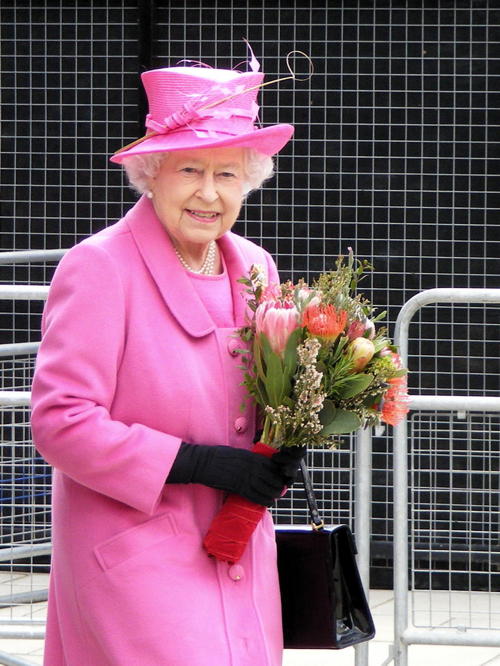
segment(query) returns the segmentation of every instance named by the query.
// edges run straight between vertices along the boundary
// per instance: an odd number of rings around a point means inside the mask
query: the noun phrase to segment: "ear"
[[[148,159],[148,163],[144,170],[145,179],[146,181],[146,188],[145,193],[150,192],[154,194],[155,186],[156,181],[162,167],[164,161],[169,153],[167,151],[160,153],[144,156]]]

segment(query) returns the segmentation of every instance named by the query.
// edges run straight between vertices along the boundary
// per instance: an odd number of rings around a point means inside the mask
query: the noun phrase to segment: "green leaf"
[[[234,355],[238,354],[242,356],[248,355],[249,354],[249,350],[245,348],[237,348],[233,350]]]
[[[364,399],[361,404],[364,407],[371,407],[376,404],[380,403],[381,398],[383,394],[381,393],[377,393],[379,394],[371,394],[369,395],[365,398]]]
[[[380,313],[375,317],[372,320],[373,323],[376,323],[381,320],[385,318],[387,314],[387,311],[384,311]]]
[[[281,404],[282,399],[284,392],[284,376],[281,358],[272,351],[267,360],[266,378],[265,382],[267,391],[270,401],[270,405],[275,408]]]
[[[376,354],[386,347],[387,347],[389,342],[391,342],[385,337],[379,337],[381,338],[376,338],[372,340],[372,341],[374,345],[375,351],[374,353]]]
[[[284,365],[285,371],[290,379],[295,372],[297,364],[297,347],[304,330],[300,327],[291,332],[284,351]]]
[[[336,412],[336,408],[331,400],[325,399],[321,410],[318,415],[321,424],[325,426],[334,420]]]
[[[342,355],[344,349],[349,342],[348,337],[340,335],[337,339],[332,349],[331,354],[331,364],[336,363]]]
[[[260,346],[256,337],[253,343],[253,354],[256,370],[257,377],[264,378],[265,374],[263,366]]]
[[[265,384],[259,377],[255,384],[255,397],[257,401],[264,408],[269,402],[269,400]]]
[[[370,374],[358,374],[346,378],[338,382],[336,387],[338,391],[339,396],[343,399],[351,398],[366,390],[373,380],[375,378]]]
[[[259,333],[259,341],[261,346],[264,362],[267,367],[269,357],[274,354],[270,343],[268,337],[263,333]]]
[[[355,413],[340,409],[336,409],[335,418],[328,424],[324,426],[320,434],[325,437],[330,435],[339,434],[344,434],[352,432],[358,429],[361,425],[361,420]]]
[[[253,335],[252,331],[250,329],[246,329],[241,331],[240,337],[243,341],[248,342],[252,339],[252,335]]]

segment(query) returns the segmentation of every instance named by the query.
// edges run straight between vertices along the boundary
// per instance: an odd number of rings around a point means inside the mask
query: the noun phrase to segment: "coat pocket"
[[[118,534],[95,547],[94,552],[101,567],[104,571],[108,570],[130,559],[170,537],[175,537],[178,533],[174,517],[169,513],[165,513],[158,516]]]

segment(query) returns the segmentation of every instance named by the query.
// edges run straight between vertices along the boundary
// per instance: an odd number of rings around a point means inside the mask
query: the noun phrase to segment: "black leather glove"
[[[293,466],[298,467],[298,463],[292,462],[288,456],[275,462],[279,453],[269,458],[250,451],[226,446],[195,445],[182,442],[169,474],[166,480],[166,484],[179,483],[198,483],[239,495],[251,501],[264,506],[270,506],[281,494],[291,476]]]
[[[300,469],[300,462],[307,452],[307,448],[305,447],[293,446],[295,447],[285,447],[277,453],[273,455],[272,460],[280,466],[286,486],[291,487],[296,480]]]

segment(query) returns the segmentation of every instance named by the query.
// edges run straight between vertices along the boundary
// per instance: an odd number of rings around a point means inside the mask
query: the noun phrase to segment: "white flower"
[[[250,271],[250,279],[254,286],[254,288],[261,287],[266,287],[268,283],[267,278],[265,267],[260,264],[252,264]]]

